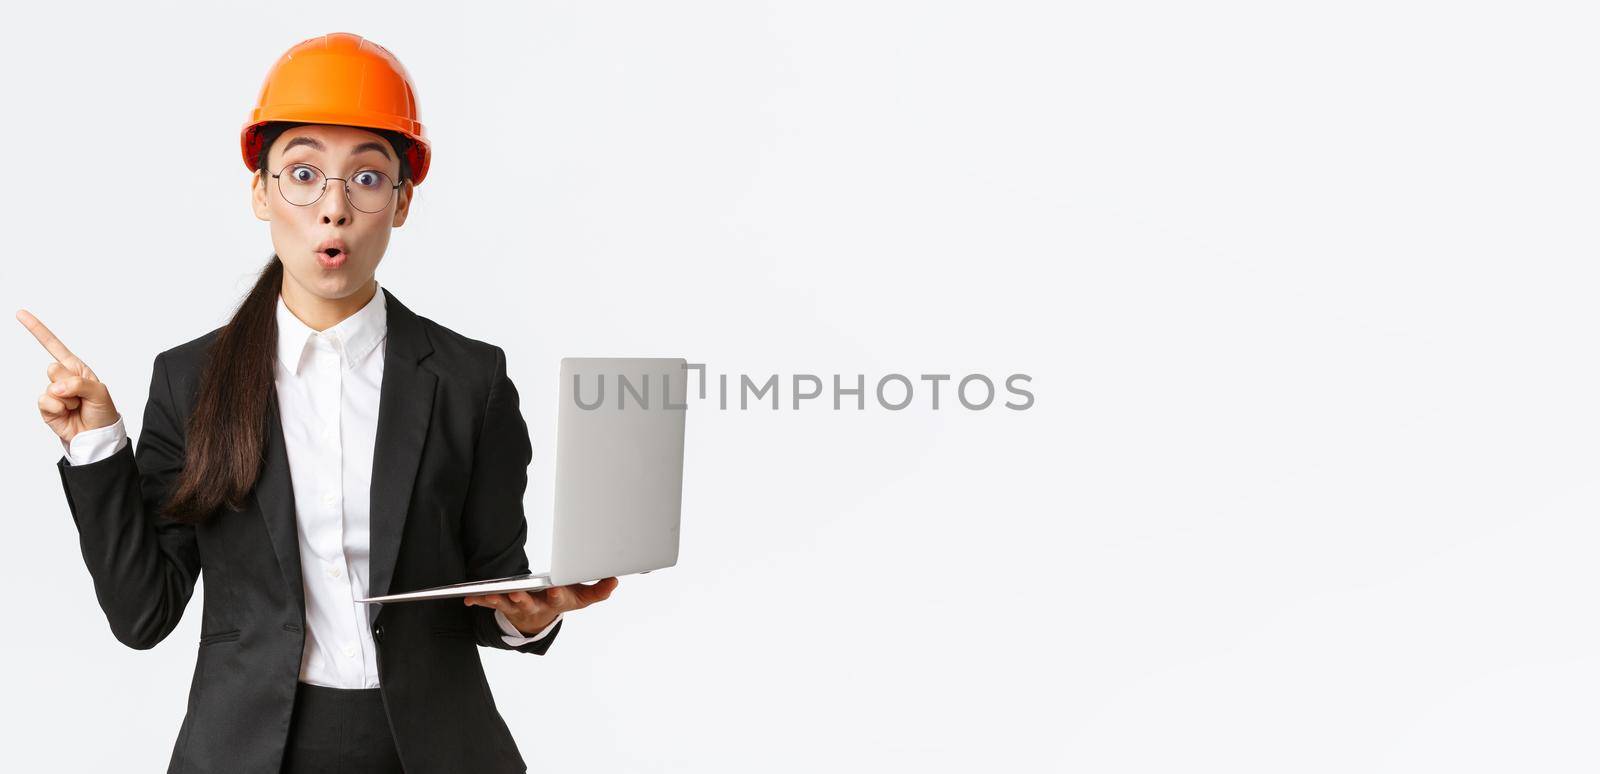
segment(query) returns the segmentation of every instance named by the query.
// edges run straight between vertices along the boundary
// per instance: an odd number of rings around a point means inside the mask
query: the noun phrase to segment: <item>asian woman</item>
[[[479,656],[479,646],[544,655],[561,629],[564,614],[605,600],[617,579],[544,590],[377,606],[355,602],[365,596],[529,572],[523,505],[531,447],[502,348],[462,336],[410,310],[375,277],[394,230],[404,224],[430,159],[410,77],[387,49],[341,32],[302,42],[278,60],[241,138],[255,216],[269,224],[274,255],[226,325],[157,355],[136,451],[105,383],[37,318],[23,310],[16,316],[54,358],[37,409],[65,447],[58,469],[100,605],[117,640],[133,648],[152,648],[174,631],[202,574],[204,595],[195,673],[168,772],[524,772],[525,764],[494,702]]]

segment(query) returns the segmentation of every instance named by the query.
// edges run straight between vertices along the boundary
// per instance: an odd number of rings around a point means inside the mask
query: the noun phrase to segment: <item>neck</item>
[[[305,291],[285,273],[280,293],[285,305],[293,315],[312,329],[319,332],[332,327],[356,313],[372,300],[378,288],[376,278],[372,279],[361,289],[343,298],[331,299],[320,297]]]

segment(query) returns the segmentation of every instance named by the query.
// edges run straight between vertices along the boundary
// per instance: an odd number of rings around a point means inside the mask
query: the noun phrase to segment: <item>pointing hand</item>
[[[16,317],[54,358],[46,371],[50,384],[39,398],[38,405],[42,418],[63,441],[69,441],[80,432],[114,424],[120,416],[113,403],[108,389],[88,366],[68,349],[43,323],[26,310],[18,310]]]

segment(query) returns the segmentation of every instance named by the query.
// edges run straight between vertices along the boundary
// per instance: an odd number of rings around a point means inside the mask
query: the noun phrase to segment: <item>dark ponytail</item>
[[[277,338],[276,308],[283,280],[284,266],[275,254],[235,313],[210,346],[202,373],[195,407],[187,423],[185,462],[164,511],[167,517],[183,523],[201,523],[223,505],[239,511],[257,482],[265,456],[268,403],[275,389],[274,366]],[[269,151],[278,137],[299,123],[277,122],[262,127],[258,166],[263,184],[267,184]],[[371,129],[389,141],[400,161],[400,181],[410,179],[407,153],[412,141],[395,131]]]
[[[275,254],[246,298],[212,344],[201,377],[197,400],[187,425],[185,463],[165,512],[168,517],[181,522],[198,524],[223,505],[240,510],[258,478],[264,456],[268,402],[274,387],[274,364],[277,336],[276,308],[283,277],[283,264]]]

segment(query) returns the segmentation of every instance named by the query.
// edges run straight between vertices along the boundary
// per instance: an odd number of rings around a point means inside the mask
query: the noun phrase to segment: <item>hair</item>
[[[227,324],[223,326],[207,350],[194,409],[187,422],[184,464],[163,514],[182,523],[201,523],[224,506],[235,511],[241,510],[259,478],[265,456],[268,405],[274,389],[274,362],[277,338],[276,308],[285,270],[279,257],[274,254]],[[302,123],[275,122],[262,127],[258,171],[266,183],[268,151],[284,132]],[[411,141],[396,131],[370,129],[388,140],[400,161],[400,181],[410,178],[407,154]]]

